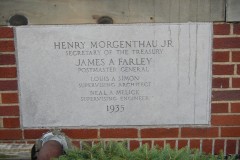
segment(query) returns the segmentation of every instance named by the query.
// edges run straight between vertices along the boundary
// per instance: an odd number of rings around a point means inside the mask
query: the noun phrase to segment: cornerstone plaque
[[[180,125],[195,124],[200,125],[209,124],[209,113],[211,93],[211,59],[212,23],[181,23],[179,24],[137,24],[115,25],[84,25],[62,26],[26,26],[16,27],[16,40],[19,80],[21,119],[23,127],[90,126],[149,125]]]

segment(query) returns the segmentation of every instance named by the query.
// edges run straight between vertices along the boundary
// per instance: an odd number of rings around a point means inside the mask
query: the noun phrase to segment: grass
[[[16,158],[16,156],[10,155],[0,154],[0,159],[12,158]]]
[[[78,149],[71,150],[67,151],[66,155],[64,155],[54,160],[234,160],[238,158],[234,156],[230,157],[225,157],[222,153],[218,155],[213,155],[202,153],[199,150],[195,149],[191,149],[187,147],[179,149],[173,149],[168,145],[167,144],[164,148],[160,148],[157,146],[153,146],[155,147],[151,148],[150,149],[148,145],[144,145],[135,150],[131,151],[127,148],[127,143],[125,142],[117,142],[111,141],[106,143],[100,142],[99,143],[92,146],[88,145],[89,144],[84,144],[82,150]]]

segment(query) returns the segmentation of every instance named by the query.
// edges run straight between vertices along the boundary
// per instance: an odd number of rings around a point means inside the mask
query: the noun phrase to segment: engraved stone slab
[[[200,125],[209,124],[209,112],[211,97],[211,59],[212,37],[212,23],[206,23],[156,24],[101,25],[51,26],[24,26],[15,28],[16,36],[20,97],[21,121],[22,127],[46,127],[87,126],[156,125],[182,125],[193,124]]]

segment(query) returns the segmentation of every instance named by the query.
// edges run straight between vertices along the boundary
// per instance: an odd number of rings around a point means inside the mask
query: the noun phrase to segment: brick
[[[172,148],[176,148],[176,140],[166,140],[166,144],[168,145]]]
[[[154,142],[154,146],[158,146],[156,147],[163,148],[164,146],[164,140],[155,140]]]
[[[4,128],[19,128],[20,126],[20,122],[19,118],[3,118],[3,122]]]
[[[227,140],[226,154],[236,154],[236,140]]]
[[[13,28],[7,27],[0,27],[0,38],[13,38],[14,37]]]
[[[204,138],[211,137],[218,137],[218,128],[182,128],[182,130],[180,131],[182,131],[181,135],[183,138],[196,137],[206,137]]]
[[[139,141],[135,140],[131,140],[129,143],[130,150],[132,151],[138,148],[139,146],[140,148],[140,144]]]
[[[188,140],[178,140],[178,149],[180,149],[188,146]]]
[[[71,138],[76,139],[90,139],[97,138],[97,136],[98,130],[96,129],[66,129],[62,130],[65,134]]]
[[[179,129],[177,128],[145,128],[147,129],[142,129],[141,132],[141,137],[144,138],[169,138],[167,137],[172,138],[177,138],[178,136]]]
[[[216,139],[214,145],[214,154],[216,155],[217,154],[221,154],[219,153],[224,152],[224,140],[220,139]]]
[[[212,125],[229,126],[240,125],[240,115],[212,115],[211,120],[212,118],[211,123]]]
[[[240,103],[231,103],[231,112],[234,113],[240,113]]]
[[[19,116],[19,107],[17,106],[1,106],[0,109],[0,116]]]
[[[44,133],[46,133],[50,130],[44,129],[28,129],[24,130],[24,138],[27,139],[38,139],[42,137]]]
[[[98,144],[102,141],[95,140],[94,139],[93,144]]]
[[[232,54],[232,61],[235,62],[240,62],[240,51],[233,51]]]
[[[75,147],[80,148],[80,141],[72,141],[72,143]]]
[[[5,41],[0,41],[0,52],[14,52],[15,51],[14,44],[13,40],[3,40]]]
[[[232,78],[232,87],[235,88],[240,88],[240,78]]]
[[[230,24],[215,24],[214,23],[213,28],[214,35],[226,35],[230,34]]]
[[[190,148],[193,149],[200,149],[200,140],[190,140]]]
[[[235,23],[234,25],[233,23],[233,33],[236,34],[240,34],[240,24],[239,23]]]
[[[229,52],[227,51],[223,51],[225,52],[213,52],[212,58],[213,62],[229,62]]]
[[[213,65],[212,71],[213,75],[233,75],[234,73],[234,65]]]
[[[0,80],[0,91],[16,91],[18,89],[17,80],[2,80],[4,81]]]
[[[240,127],[222,127],[221,130],[221,137],[240,137]]]
[[[236,48],[240,48],[240,37],[235,37],[229,38],[229,37],[227,38],[214,38],[213,41],[213,48],[216,49],[223,49]]]
[[[240,98],[239,98],[240,96],[240,90],[229,90],[227,91],[212,91],[212,101],[224,101],[239,100]]]
[[[228,113],[228,103],[212,103],[211,106],[211,112],[214,113]]]
[[[212,153],[212,140],[206,139],[205,138],[202,142],[202,151],[205,153]]]
[[[100,129],[100,137],[103,138],[138,138],[138,130],[133,128],[122,128],[120,129]]]
[[[16,67],[0,67],[0,78],[16,78],[17,76],[17,72]]]
[[[240,75],[240,65],[237,65],[237,74]]]
[[[10,129],[6,129],[4,130],[0,130],[0,140],[18,140],[22,139],[22,134],[21,130],[14,130]]]
[[[2,103],[5,104],[18,103],[18,94],[16,93],[2,93]]]
[[[142,145],[148,145],[148,146],[150,149],[152,145],[152,141],[150,140],[143,140],[142,143]]]
[[[15,55],[13,54],[0,54],[0,65],[12,65],[16,64]]]
[[[212,81],[212,87],[215,88],[229,88],[229,78],[213,78]]]

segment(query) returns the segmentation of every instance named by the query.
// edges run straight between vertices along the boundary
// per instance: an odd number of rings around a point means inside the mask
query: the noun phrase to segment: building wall
[[[76,146],[81,147],[82,142],[87,142],[91,143],[103,140],[106,141],[113,140],[120,141],[127,140],[130,149],[134,149],[139,146],[146,143],[150,145],[158,145],[162,147],[168,143],[170,146],[180,148],[186,146],[193,148],[198,148],[205,152],[217,154],[221,149],[226,154],[240,154],[240,24],[236,23],[214,23],[213,28],[213,35],[212,71],[213,75],[212,80],[212,95],[211,118],[211,125],[208,127],[196,127],[196,126],[163,128],[161,127],[137,127],[111,128],[107,127],[91,128],[62,128],[63,132],[72,139],[72,141]],[[0,29],[0,143],[34,143],[35,140],[41,137],[43,133],[47,132],[49,128],[29,129],[20,128],[20,117],[18,95],[17,67],[16,62],[13,27],[1,26]]]

